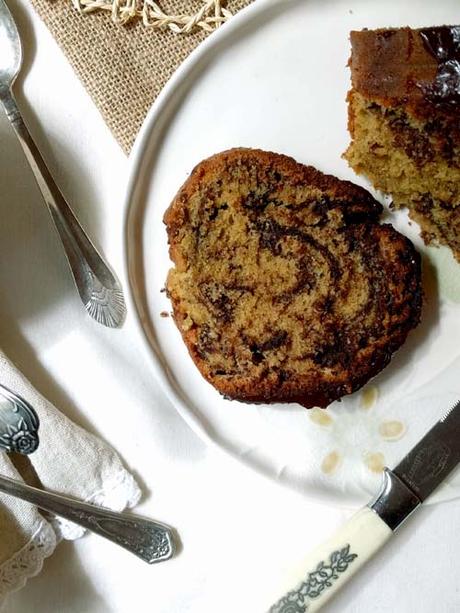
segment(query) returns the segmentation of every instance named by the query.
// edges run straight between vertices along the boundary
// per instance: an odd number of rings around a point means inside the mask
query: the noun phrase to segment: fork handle
[[[121,325],[125,316],[125,308],[121,286],[88,237],[70,208],[54,180],[23,119],[10,89],[1,89],[0,98],[11,124],[15,131],[50,213],[64,248],[78,292],[89,314],[101,323],[113,327]]]
[[[150,564],[169,559],[174,553],[174,544],[171,529],[164,524],[125,513],[119,513],[33,487],[7,477],[0,476],[0,491],[35,505],[42,509],[71,521],[117,544],[131,552]]]

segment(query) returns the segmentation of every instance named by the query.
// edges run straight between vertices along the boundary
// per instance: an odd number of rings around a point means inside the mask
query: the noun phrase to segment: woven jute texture
[[[32,4],[61,48],[100,111],[104,119],[124,151],[128,154],[148,110],[172,74],[193,49],[207,36],[203,30],[188,34],[177,34],[171,31],[146,28],[140,20],[123,26],[112,22],[109,13],[101,11],[85,15],[78,12],[68,0],[31,0]],[[160,0],[163,11],[170,13],[194,13],[202,4],[201,0]],[[250,4],[252,0],[228,0],[226,6],[233,14]]]

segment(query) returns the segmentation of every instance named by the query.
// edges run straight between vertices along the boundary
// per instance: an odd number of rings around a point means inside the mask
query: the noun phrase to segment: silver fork
[[[167,525],[129,513],[116,512],[52,492],[30,486],[22,482],[0,475],[0,492],[33,504],[44,510],[71,521],[121,546],[150,564],[167,560],[175,554],[174,531]],[[32,406],[22,397],[0,384],[0,451],[14,452],[26,455],[32,454],[39,447],[39,418]]]
[[[51,175],[22,118],[12,92],[12,86],[19,72],[22,62],[22,48],[17,28],[12,16],[4,0],[0,0],[0,100],[20,142],[50,213],[64,248],[77,289],[88,313],[97,321],[106,326],[115,328],[122,325],[126,315],[126,309],[122,290],[118,281],[92,243],[74,215]]]

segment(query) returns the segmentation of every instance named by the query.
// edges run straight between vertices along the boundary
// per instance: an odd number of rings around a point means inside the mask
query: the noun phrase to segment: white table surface
[[[142,484],[146,496],[137,511],[177,527],[183,544],[176,559],[151,567],[96,536],[88,536],[75,543],[63,543],[46,563],[41,574],[8,599],[4,612],[121,613],[132,611],[163,613],[260,613],[244,604],[342,523],[351,511],[317,505],[262,477],[203,444],[176,413],[150,375],[130,318],[121,332],[104,329],[88,319],[77,296],[51,222],[13,134],[4,117],[0,115],[0,323],[0,345],[42,393],[79,424],[106,438],[119,452]],[[129,163],[48,31],[39,20],[26,0],[9,0],[24,41],[24,70],[16,86],[17,97],[29,126],[64,193],[83,224],[118,272],[122,272],[122,198]],[[460,566],[458,562],[460,503],[455,502],[422,509],[327,609],[331,613],[427,612],[453,613],[460,610]]]

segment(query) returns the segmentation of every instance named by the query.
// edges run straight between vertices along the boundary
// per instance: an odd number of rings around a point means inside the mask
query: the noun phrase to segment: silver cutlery
[[[447,477],[460,461],[460,402],[456,403],[402,460],[394,470],[385,468],[381,490],[375,499],[355,514],[332,538],[306,557],[301,566],[291,572],[285,586],[280,586],[271,602],[276,602],[269,608],[269,613],[312,613],[320,610],[355,573],[381,548],[401,525]]]
[[[109,510],[30,486],[4,476],[0,476],[0,491],[35,505],[41,509],[67,519],[117,544],[131,552],[150,564],[167,560],[173,556],[175,550],[172,530],[166,525],[131,514],[114,512]],[[15,451],[25,455],[32,453],[37,449],[39,442],[38,436],[39,420],[32,406],[21,397],[0,384],[0,448],[8,452]]]
[[[39,442],[38,432],[39,426],[39,419],[34,409],[23,398],[12,392],[7,388],[0,384],[0,448],[8,452],[16,452],[26,455],[32,453],[38,448]]]
[[[22,118],[12,92],[12,87],[21,67],[22,61],[22,48],[17,28],[12,16],[4,0],[0,0],[0,101],[23,149],[26,158],[29,163],[63,245],[78,292],[87,311],[97,322],[109,327],[120,327],[125,319],[126,309],[122,290],[120,284],[90,240],[74,215],[51,175]]]

